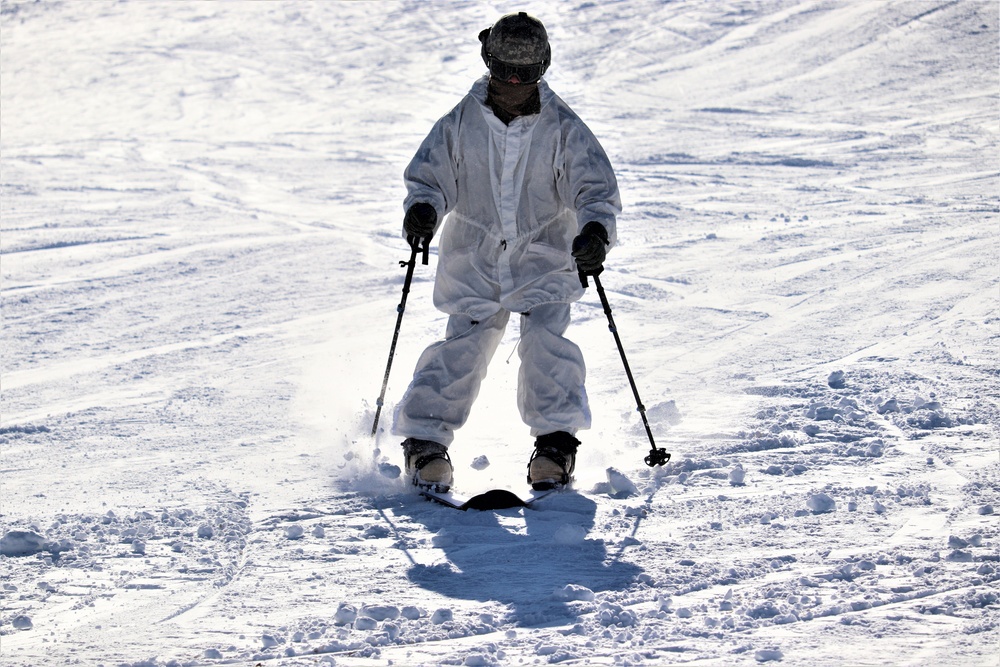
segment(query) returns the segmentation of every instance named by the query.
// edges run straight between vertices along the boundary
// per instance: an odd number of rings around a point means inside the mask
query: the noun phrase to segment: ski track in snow
[[[0,7],[2,58],[0,534],[0,661],[5,665],[417,665],[615,664],[996,665],[1000,640],[998,272],[998,11],[995,1],[899,1],[370,3],[4,2]],[[424,501],[387,472],[402,461],[387,425],[419,352],[444,329],[429,300],[434,266],[417,267],[378,438],[369,435],[402,283],[401,171],[423,136],[483,72],[475,35],[501,14],[523,8],[548,24],[555,56],[548,81],[594,129],[618,170],[625,208],[603,280],[658,443],[674,455],[663,469],[643,466],[648,443],[596,294],[575,305],[573,335],[587,354],[594,429],[584,433],[575,491],[541,500],[542,509],[460,513]],[[521,487],[531,442],[514,409],[516,323],[511,325],[470,422],[453,447],[459,491]]]

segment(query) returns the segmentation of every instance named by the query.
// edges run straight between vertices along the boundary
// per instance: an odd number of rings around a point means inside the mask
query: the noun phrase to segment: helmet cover
[[[524,12],[504,16],[496,22],[492,28],[480,35],[483,45],[484,59],[494,58],[512,65],[526,65],[543,64],[547,66],[550,61],[550,49],[546,30],[540,21]]]

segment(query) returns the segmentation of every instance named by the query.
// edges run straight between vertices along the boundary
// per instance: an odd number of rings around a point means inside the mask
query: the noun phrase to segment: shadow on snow
[[[596,504],[584,495],[565,493],[540,500],[537,509],[512,509],[493,512],[462,512],[415,500],[396,510],[436,534],[432,544],[444,552],[445,561],[429,565],[414,563],[406,575],[415,585],[451,598],[498,602],[512,607],[512,620],[522,625],[533,625],[576,616],[569,604],[590,597],[589,592],[627,589],[643,571],[638,566],[609,557],[604,540],[585,538],[595,524]],[[521,517],[523,528],[517,522]]]

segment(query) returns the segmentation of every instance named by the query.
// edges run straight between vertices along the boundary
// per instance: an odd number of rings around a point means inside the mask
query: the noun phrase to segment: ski
[[[451,508],[466,511],[471,509],[481,511],[491,511],[514,508],[532,507],[535,502],[562,489],[556,488],[541,490],[533,490],[524,494],[517,494],[511,491],[503,489],[494,489],[469,497],[447,492],[440,492],[426,488],[421,488],[420,493],[423,497]]]

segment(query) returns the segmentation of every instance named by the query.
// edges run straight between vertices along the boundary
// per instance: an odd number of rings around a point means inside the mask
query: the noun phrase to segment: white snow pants
[[[467,421],[489,363],[500,343],[510,315],[509,311],[502,309],[487,319],[476,322],[466,315],[449,316],[445,340],[434,343],[424,351],[417,364],[413,380],[396,409],[393,433],[400,436],[431,440],[448,446],[453,440],[455,431]],[[585,365],[580,348],[563,336],[570,322],[570,303],[549,303],[537,306],[529,313],[521,315],[521,337],[518,349],[520,359],[517,398],[522,419],[530,428],[533,436],[563,431],[573,434],[590,426],[591,417],[584,385]]]

